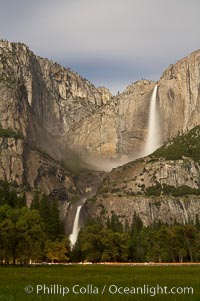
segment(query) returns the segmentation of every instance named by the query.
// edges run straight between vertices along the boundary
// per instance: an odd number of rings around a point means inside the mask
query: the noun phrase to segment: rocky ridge
[[[29,205],[33,197],[33,192],[38,190],[47,194],[51,198],[58,199],[62,220],[65,216],[69,205],[78,200],[86,193],[88,184],[83,179],[80,186],[77,184],[79,177],[77,173],[82,163],[78,155],[68,148],[69,137],[66,133],[72,127],[86,116],[92,114],[96,109],[109,101],[111,95],[106,88],[96,88],[77,74],[68,69],[65,69],[54,62],[36,56],[30,51],[26,45],[19,43],[18,44],[5,41],[0,41],[0,48],[0,159],[0,180],[5,180],[9,182],[13,182],[22,187],[28,187],[26,192]],[[91,172],[85,170],[85,175]],[[96,180],[95,174],[93,179]]]
[[[100,215],[104,223],[115,213],[124,225],[127,220],[130,225],[135,211],[138,214],[146,226],[159,221],[169,224],[176,222],[182,223],[195,222],[200,213],[200,127],[197,126],[186,134],[180,136],[159,149],[151,155],[134,161],[112,170],[104,179],[102,184],[99,189],[97,195],[86,203],[85,209],[92,218],[96,218]]]
[[[164,72],[161,78],[158,83],[159,87],[158,91],[159,103],[161,117],[163,130],[164,140],[165,141],[170,138],[170,139],[176,136],[178,132],[184,132],[190,129],[199,124],[200,116],[199,117],[200,111],[200,51],[198,50],[186,57],[180,60],[175,64],[168,67]]]
[[[88,81],[76,73],[53,62],[36,56],[24,45],[0,41],[1,94],[4,106],[1,111],[2,115],[1,126],[5,128],[11,128],[22,132],[31,143],[36,143],[57,159],[65,157],[66,149],[75,150],[83,157],[89,160],[94,157],[91,163],[99,158],[127,161],[138,157],[142,149],[147,135],[149,104],[155,82],[142,80],[129,85],[124,92],[116,96],[112,96],[108,89],[104,87],[97,88]],[[161,121],[161,130],[163,142],[176,136],[178,132],[183,132],[199,124],[200,104],[199,85],[200,87],[199,77],[200,51],[197,51],[167,68],[158,82],[157,104]],[[12,104],[19,103],[19,98],[23,99],[20,103],[20,112]]]
[[[92,172],[85,169],[85,176],[79,176],[79,171],[85,168],[93,169],[110,169],[120,163],[126,162],[139,156],[144,145],[147,133],[149,105],[155,82],[146,80],[142,80],[128,86],[124,92],[116,96],[112,96],[108,89],[104,87],[97,88],[88,81],[76,73],[53,62],[37,56],[24,44],[5,41],[0,41],[0,167],[0,180],[13,181],[19,185],[29,187],[27,194],[31,202],[31,192],[38,189],[51,197],[59,200],[61,216],[65,219],[69,205],[83,197],[88,192],[96,188],[101,181],[104,174]],[[200,51],[196,51],[187,57],[170,66],[163,74],[158,83],[157,105],[160,114],[163,142],[174,137],[180,132],[185,132],[200,123]],[[130,181],[128,174],[121,173],[127,182],[122,184],[121,178],[117,184],[124,195],[118,197],[125,200],[123,204],[128,204],[129,193],[136,194],[141,193],[140,198],[147,199],[142,190],[162,178],[161,182],[170,185],[178,185],[187,184],[194,188],[198,177],[199,167],[191,160],[181,159],[175,163],[163,159],[153,164],[146,159],[145,164],[134,162],[131,175],[136,180]],[[104,202],[114,205],[106,196]],[[108,177],[113,178],[116,171],[114,170]],[[87,177],[91,179],[88,186]],[[189,177],[186,175],[189,169]]]

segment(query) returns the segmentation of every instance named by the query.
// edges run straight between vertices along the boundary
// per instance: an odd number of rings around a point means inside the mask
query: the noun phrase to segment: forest
[[[18,263],[22,265],[26,265],[31,262],[40,262],[44,261],[57,262],[64,262],[69,259],[67,255],[70,249],[70,243],[68,238],[64,233],[63,225],[60,221],[57,203],[56,201],[49,202],[48,198],[43,194],[40,198],[38,193],[36,192],[30,208],[26,207],[26,200],[25,193],[19,193],[15,187],[6,182],[1,182],[0,195],[0,264],[14,264]]]
[[[147,227],[144,227],[140,218],[135,212],[133,215],[133,220],[131,226],[126,222],[124,228],[117,217],[114,213],[109,221],[108,219],[106,227],[99,222],[90,221],[80,232],[79,237],[76,245],[73,251],[74,259],[85,260],[95,262],[161,262],[196,262],[200,260],[200,225],[198,219],[195,225],[191,223],[183,225],[175,222],[173,225],[169,225],[159,222]]]
[[[139,216],[134,212],[131,226],[127,221],[123,225],[113,211],[112,217],[104,225],[101,220],[90,220],[80,232],[76,245],[72,249],[70,245],[69,237],[65,235],[62,223],[60,222],[58,209],[56,201],[49,201],[47,196],[35,192],[33,201],[29,209],[26,205],[26,200],[25,193],[18,193],[17,189],[6,182],[1,182],[0,195],[0,262],[2,265],[11,264],[17,264],[26,265],[30,263],[49,262],[82,262],[86,261],[95,262],[196,262],[200,260],[200,224],[198,218],[196,218],[196,223],[180,224],[167,225],[159,222],[147,227],[144,226]]]

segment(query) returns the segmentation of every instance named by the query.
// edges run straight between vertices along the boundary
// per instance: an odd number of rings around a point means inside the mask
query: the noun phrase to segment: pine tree
[[[33,195],[33,199],[31,205],[31,209],[34,209],[39,210],[40,206],[39,193],[38,191],[35,191]]]
[[[54,201],[51,201],[49,214],[48,223],[48,229],[49,237],[51,240],[55,240],[61,238],[64,234],[64,229],[63,225],[60,220],[59,214],[58,205],[57,201],[53,200]]]

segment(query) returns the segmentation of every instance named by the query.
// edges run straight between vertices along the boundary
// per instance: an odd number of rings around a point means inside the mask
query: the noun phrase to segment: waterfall
[[[71,242],[71,245],[74,246],[77,240],[79,231],[80,231],[79,218],[80,212],[82,205],[81,205],[77,207],[76,213],[74,221],[72,233],[70,234],[69,238]]]
[[[150,105],[149,114],[148,133],[144,151],[143,155],[145,156],[150,154],[154,151],[160,146],[159,127],[159,121],[158,114],[156,106],[156,100],[158,84],[154,88],[151,98]]]

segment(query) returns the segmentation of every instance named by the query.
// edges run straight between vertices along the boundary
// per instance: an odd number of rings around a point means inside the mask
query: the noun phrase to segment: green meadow
[[[41,266],[24,268],[20,267],[0,267],[0,301],[49,300],[67,300],[71,301],[76,300],[90,300],[94,301],[102,300],[106,301],[111,300],[167,300],[195,301],[200,300],[200,266],[124,266],[84,265],[69,265],[67,266]],[[177,287],[180,293],[183,287],[193,287],[193,293],[177,294],[162,294],[161,287],[167,287],[168,292],[173,287]],[[146,284],[146,294],[134,294],[134,290],[138,287],[144,288]],[[157,295],[155,292],[156,289],[160,290]],[[66,294],[63,297],[63,289]],[[148,295],[147,290],[150,290]]]

